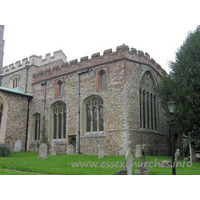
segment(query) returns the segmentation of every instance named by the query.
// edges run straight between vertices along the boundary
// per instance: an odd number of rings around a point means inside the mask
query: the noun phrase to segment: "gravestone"
[[[67,147],[67,154],[74,154],[74,146],[71,144],[70,143]]]
[[[15,142],[14,151],[15,152],[20,152],[21,150],[21,140],[19,139]]]
[[[104,146],[100,144],[99,143],[98,150],[98,159],[104,158]]]
[[[135,150],[135,158],[140,158],[142,154],[141,151],[141,145],[136,145]]]
[[[129,149],[126,153],[125,158],[125,170],[127,170],[127,175],[132,175],[132,170],[133,156],[132,157],[131,153]]]
[[[56,149],[57,145],[53,142],[51,144],[51,149],[49,151],[49,155],[51,156],[56,155]]]
[[[175,153],[175,162],[176,162],[180,155],[180,150],[178,148]]]
[[[116,175],[127,175],[127,170],[118,170],[116,173]]]
[[[44,143],[43,143],[39,146],[39,150],[38,159],[46,159],[47,157],[47,145]]]
[[[142,149],[142,161],[143,162],[139,163],[138,167],[135,171],[135,174],[146,175],[148,175],[150,172],[150,170],[149,170],[147,165],[145,161],[145,157],[147,150],[146,146],[147,145],[143,144]]]

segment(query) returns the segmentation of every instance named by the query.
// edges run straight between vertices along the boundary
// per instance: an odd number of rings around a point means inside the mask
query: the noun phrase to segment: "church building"
[[[92,54],[90,58],[86,56],[78,60],[67,61],[66,55],[60,50],[50,54],[46,54],[45,58],[34,55],[17,62],[1,68],[0,107],[0,143],[8,145],[13,151],[15,142],[19,139],[22,145],[22,151],[38,151],[38,144],[42,139],[43,134],[48,136],[49,143],[55,143],[57,147],[57,154],[67,153],[69,145],[73,146],[73,153],[90,154],[97,154],[99,145],[103,145],[104,149],[105,155],[124,155],[129,149],[134,155],[136,144],[146,144],[147,148],[147,155],[167,156],[169,151],[169,136],[167,131],[166,118],[163,113],[157,96],[154,90],[154,85],[157,85],[164,71],[148,53],[128,47],[126,44],[117,47],[115,52],[111,49],[105,50],[101,56],[100,53]],[[3,57],[3,32],[4,26],[0,25],[0,64],[2,63]]]

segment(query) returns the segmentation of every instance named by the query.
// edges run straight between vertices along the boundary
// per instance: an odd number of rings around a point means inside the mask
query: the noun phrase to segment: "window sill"
[[[97,132],[86,132],[79,138],[88,138],[101,137],[105,137],[104,132],[105,131],[101,131]]]

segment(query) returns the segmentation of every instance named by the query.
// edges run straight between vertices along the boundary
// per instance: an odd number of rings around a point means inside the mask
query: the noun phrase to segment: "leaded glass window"
[[[34,122],[35,126],[34,127],[34,140],[40,140],[40,129],[41,115],[37,113],[37,114],[34,115]]]
[[[93,97],[88,100],[87,99],[86,106],[86,131],[89,132],[94,132],[103,131],[104,129],[104,119],[103,104],[103,100],[101,98],[95,97]]]
[[[157,130],[157,125],[158,121],[157,116],[158,116],[157,111],[158,113],[157,104],[156,95],[154,92],[153,87],[155,83],[151,73],[149,72],[151,71],[147,71],[143,76],[141,81],[140,92],[140,127],[143,128],[155,130]]]
[[[106,88],[106,74],[104,73],[102,74],[101,75],[101,88]]]
[[[55,104],[53,108],[53,138],[56,139],[62,139],[66,138],[66,106],[63,102],[59,102]]]

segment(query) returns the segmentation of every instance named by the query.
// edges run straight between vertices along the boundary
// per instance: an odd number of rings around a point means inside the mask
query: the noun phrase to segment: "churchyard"
[[[129,153],[124,156],[106,156],[100,157],[97,155],[85,155],[73,154],[69,155],[65,154],[61,155],[51,156],[48,153],[46,159],[38,159],[38,153],[28,152],[12,152],[11,157],[0,157],[0,174],[3,175],[116,175],[117,171],[122,171],[122,175],[126,169],[130,174],[130,166],[126,168],[125,159],[126,155],[128,160],[127,159],[126,164],[132,162],[132,175],[135,175],[135,170],[142,166],[138,166],[142,161],[142,157],[136,159],[135,155],[131,157]],[[172,168],[168,165],[159,166],[160,161],[171,161],[171,157],[165,157],[145,156],[145,162],[149,171],[150,169],[149,175],[172,175]],[[187,159],[183,158],[179,158],[177,161],[176,175],[200,175],[200,162],[197,158],[197,162],[191,163]]]

